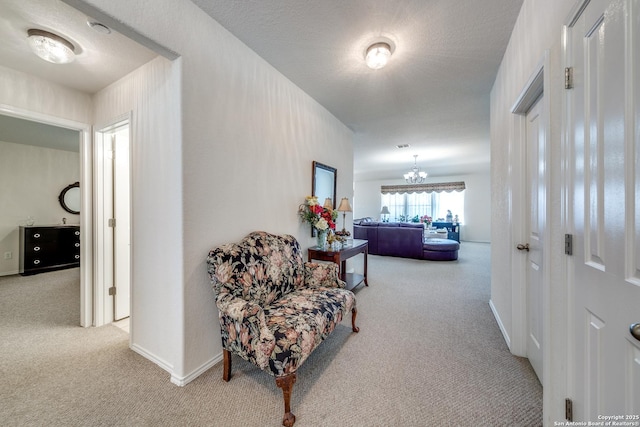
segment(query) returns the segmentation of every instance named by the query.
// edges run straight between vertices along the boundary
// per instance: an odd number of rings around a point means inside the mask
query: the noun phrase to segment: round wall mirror
[[[59,196],[59,201],[62,207],[68,212],[74,214],[80,214],[80,193],[79,182],[74,182],[76,183],[71,184],[63,189]]]

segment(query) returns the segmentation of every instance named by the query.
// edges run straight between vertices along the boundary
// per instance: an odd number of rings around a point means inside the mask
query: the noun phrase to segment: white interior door
[[[591,0],[573,23],[568,26],[568,65],[573,66],[574,88],[567,91],[569,125],[568,132],[574,159],[573,182],[569,184],[569,195],[572,200],[574,241],[574,255],[570,260],[570,299],[573,304],[572,324],[570,331],[574,367],[569,377],[574,403],[574,421],[597,421],[599,416],[622,415],[624,421],[637,422],[640,414],[640,342],[630,334],[630,324],[640,321],[640,173],[637,165],[640,148],[640,0]]]
[[[129,123],[128,119],[107,127],[97,132],[96,139],[98,146],[97,157],[98,161],[96,185],[97,203],[97,223],[101,224],[96,234],[97,260],[96,264],[97,268],[96,294],[101,295],[97,302],[96,325],[100,325],[128,317],[130,313],[130,279],[131,261],[130,220],[131,216],[130,199],[131,178],[130,163],[130,138]]]
[[[545,223],[546,190],[545,185],[545,142],[544,131],[541,127],[541,109],[544,104],[541,96],[526,114],[526,175],[528,195],[528,221],[527,241],[529,249],[526,263],[527,285],[527,356],[541,383],[543,383],[543,254],[544,245],[543,239]]]
[[[113,171],[113,186],[114,190],[113,205],[114,218],[116,219],[113,230],[114,242],[114,285],[115,289],[114,302],[114,320],[119,320],[130,316],[130,264],[131,244],[130,237],[131,233],[130,226],[130,162],[129,129],[128,124],[114,130],[111,136],[114,149]]]

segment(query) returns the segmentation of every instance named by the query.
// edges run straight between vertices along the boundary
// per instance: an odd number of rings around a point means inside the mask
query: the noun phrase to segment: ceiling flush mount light
[[[73,61],[75,56],[73,44],[67,40],[59,36],[44,30],[34,29],[28,29],[28,41],[31,48],[34,53],[41,58],[49,62],[57,64],[65,64]]]
[[[406,182],[411,184],[422,183],[424,182],[427,176],[427,172],[420,171],[419,167],[417,167],[417,156],[419,155],[414,155],[414,165],[411,171],[410,171],[404,175]]]
[[[368,67],[375,70],[383,68],[387,63],[390,57],[392,52],[390,44],[385,42],[377,42],[368,47],[366,51],[365,56],[366,63]]]

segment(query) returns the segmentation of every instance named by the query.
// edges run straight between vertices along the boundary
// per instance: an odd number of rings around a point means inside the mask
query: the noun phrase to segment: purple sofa
[[[456,260],[458,257],[459,243],[455,241],[446,239],[430,239],[424,240],[424,229],[423,224],[415,223],[385,223],[370,221],[361,221],[357,224],[354,220],[354,238],[368,240],[368,254],[432,260]]]

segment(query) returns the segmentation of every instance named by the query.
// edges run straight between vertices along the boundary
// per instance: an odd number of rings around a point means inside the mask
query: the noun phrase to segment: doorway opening
[[[96,214],[95,245],[96,269],[95,322],[97,326],[128,318],[130,315],[131,273],[131,156],[130,117],[116,119],[94,133],[95,209]]]
[[[93,237],[91,232],[93,228],[92,189],[92,170],[91,161],[92,145],[90,131],[90,125],[70,120],[5,105],[0,105],[0,114],[7,116],[67,129],[78,132],[79,155],[80,159],[79,171],[80,195],[80,295],[80,325],[84,327],[92,326],[93,322],[93,255],[92,251]]]

